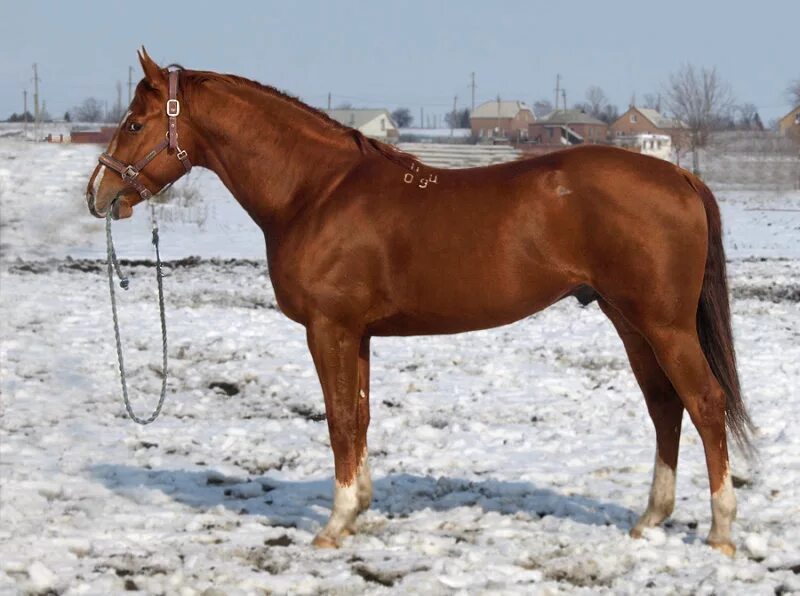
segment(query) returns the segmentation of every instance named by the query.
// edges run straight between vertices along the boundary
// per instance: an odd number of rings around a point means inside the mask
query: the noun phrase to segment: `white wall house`
[[[672,159],[672,140],[669,135],[644,133],[635,135],[619,136],[613,139],[614,144],[623,147],[633,149],[643,154],[652,156],[669,161]]]
[[[329,110],[324,110],[327,115],[344,125],[358,130],[366,136],[382,140],[396,140],[399,136],[399,132],[388,111],[384,109],[333,109]]]

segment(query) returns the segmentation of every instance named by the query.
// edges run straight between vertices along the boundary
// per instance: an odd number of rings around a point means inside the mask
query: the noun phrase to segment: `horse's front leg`
[[[334,454],[335,466],[334,500],[331,515],[324,529],[315,537],[313,544],[318,547],[338,547],[340,538],[353,532],[355,519],[360,509],[358,479],[360,468],[366,457],[366,424],[359,419],[363,416],[363,407],[359,405],[361,390],[359,386],[359,353],[362,342],[361,332],[321,317],[308,324],[307,335],[308,343],[323,390],[331,445]],[[359,437],[359,426],[364,427],[364,437]]]

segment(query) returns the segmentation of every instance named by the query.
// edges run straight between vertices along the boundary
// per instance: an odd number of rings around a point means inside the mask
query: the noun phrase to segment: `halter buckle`
[[[176,99],[169,99],[166,104],[166,113],[168,117],[177,117],[180,113],[180,102]]]
[[[182,160],[184,160],[187,156],[187,152],[184,150],[179,148],[176,154],[177,159]]]
[[[139,173],[132,165],[128,165],[121,173],[122,179],[127,182],[133,180],[137,177]]]

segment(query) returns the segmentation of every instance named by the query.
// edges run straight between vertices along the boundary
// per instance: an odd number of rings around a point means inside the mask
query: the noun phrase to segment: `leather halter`
[[[180,113],[180,103],[177,98],[177,92],[179,71],[169,71],[169,98],[166,104],[166,112],[169,122],[168,131],[164,139],[142,159],[133,164],[127,164],[115,158],[106,152],[102,153],[99,158],[99,163],[119,173],[123,181],[134,188],[144,201],[153,195],[138,178],[139,173],[158,155],[167,148],[175,152],[175,156],[181,162],[187,174],[191,169],[192,165],[187,156],[187,152],[178,146],[177,118]]]

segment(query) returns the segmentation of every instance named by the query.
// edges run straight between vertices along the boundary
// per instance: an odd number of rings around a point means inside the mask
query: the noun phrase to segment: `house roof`
[[[333,119],[346,126],[358,129],[381,115],[385,115],[392,126],[395,126],[387,109],[360,109],[337,109],[323,110],[327,115]]]
[[[573,109],[567,110],[558,110],[552,112],[540,120],[539,122],[546,125],[579,124],[587,124],[606,125],[606,123],[588,114],[581,110]]]
[[[791,110],[778,120],[781,122],[785,120],[796,119],[800,114],[800,104]]]
[[[533,113],[530,107],[523,102],[517,101],[501,101],[492,100],[483,103],[476,107],[471,114],[471,118],[514,118],[520,111],[525,110]]]
[[[657,110],[649,108],[633,107],[655,126],[658,128],[678,128],[682,126],[680,122],[671,118],[665,116],[658,112]]]

